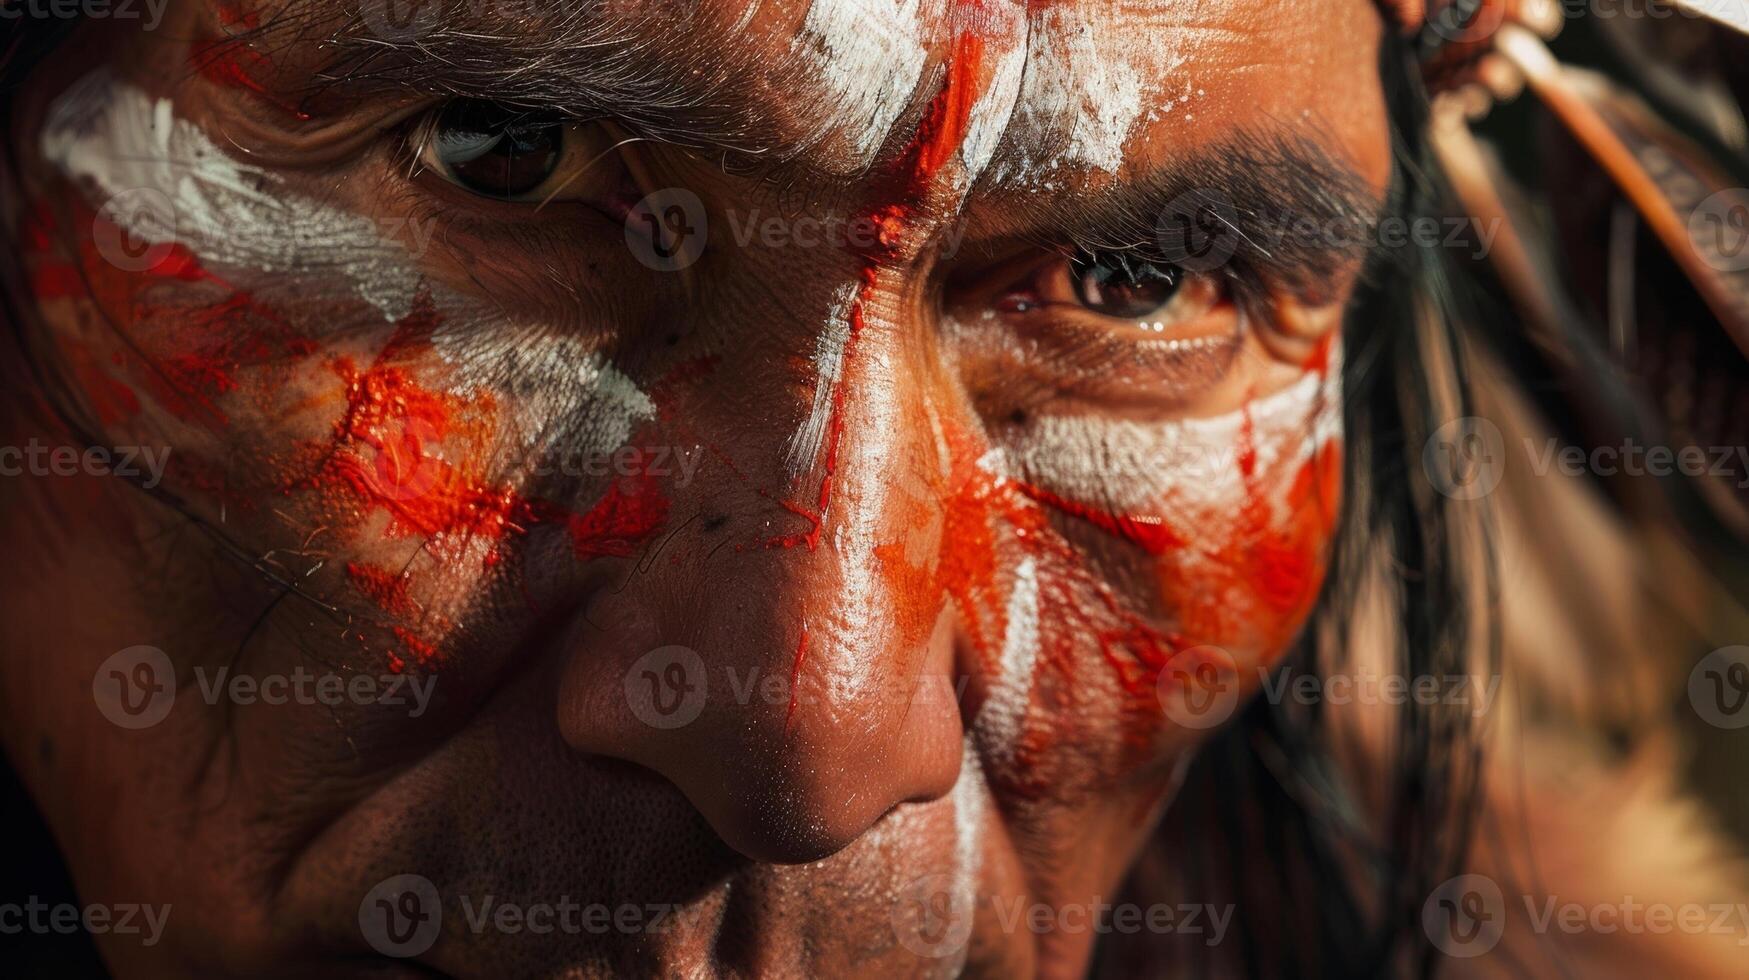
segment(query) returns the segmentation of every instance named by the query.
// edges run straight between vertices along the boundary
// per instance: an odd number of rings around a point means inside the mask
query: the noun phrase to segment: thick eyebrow
[[[809,63],[793,54],[794,38],[756,27],[750,17],[761,5],[753,0],[738,20],[717,24],[697,16],[707,9],[696,0],[609,0],[549,5],[483,0],[431,0],[432,19],[421,23],[416,36],[398,37],[360,17],[327,28],[325,63],[314,73],[318,86],[343,96],[393,92],[485,99],[588,118],[611,118],[642,138],[722,152],[754,165],[795,162],[828,135],[831,119],[816,101],[796,98],[809,80]],[[940,77],[940,65],[921,73],[908,112],[921,111],[919,94]],[[521,6],[532,12],[526,17],[503,16]]]
[[[1089,251],[1131,250],[1149,258],[1237,264],[1264,279],[1311,297],[1358,271],[1372,251],[1385,201],[1356,168],[1308,137],[1251,129],[1180,159],[1167,161],[1157,170],[1085,196],[1022,197],[1018,205],[1032,236],[1059,246]]]
[[[423,26],[416,39],[384,39],[356,18],[328,33],[334,56],[318,74],[325,84],[356,92],[386,89],[471,97],[620,120],[641,137],[717,151],[775,179],[801,156],[822,131],[794,118],[775,124],[792,78],[767,58],[750,66],[731,63],[727,33],[747,26],[745,19],[703,39],[670,22],[667,33],[651,29],[697,0],[650,0],[635,19],[616,21],[585,15],[531,20],[493,18],[495,4],[434,0],[438,19]],[[1161,160],[1154,168],[1129,167],[1110,186],[1086,194],[992,193],[1013,215],[1000,223],[1050,247],[1090,250],[1125,249],[1150,254],[1214,248],[1253,277],[1314,298],[1358,271],[1373,250],[1384,200],[1353,164],[1303,132],[1272,123],[1242,129],[1203,148]],[[310,26],[304,0],[290,3],[278,27]],[[934,90],[938,66],[920,77],[906,116],[922,109],[919,94]],[[731,88],[743,94],[730,103],[719,96]],[[747,38],[771,45],[773,37]]]

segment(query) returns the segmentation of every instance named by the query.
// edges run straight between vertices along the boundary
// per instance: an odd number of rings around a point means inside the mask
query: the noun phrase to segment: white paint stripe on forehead
[[[1010,148],[995,172],[999,180],[1039,181],[1060,168],[1080,166],[1116,173],[1123,163],[1125,143],[1144,111],[1144,95],[1185,64],[1184,56],[1154,35],[1127,49],[1101,34],[1094,12],[1063,4],[1038,14],[1029,35],[1025,76],[1008,133]]]
[[[503,440],[548,454],[561,454],[567,463],[579,463],[604,456],[627,444],[638,424],[655,418],[657,408],[649,395],[581,337],[558,328],[489,322],[476,317],[447,316],[432,334],[432,344],[439,357],[453,369],[444,390],[463,397],[483,392],[492,396],[503,411]]]
[[[398,319],[409,312],[420,278],[405,248],[386,236],[366,217],[277,191],[278,176],[227,156],[195,123],[175,117],[169,99],[155,99],[101,68],[72,85],[51,107],[41,139],[43,156],[71,179],[87,182],[108,199],[129,192],[152,192],[174,211],[176,239],[204,262],[290,275],[314,284],[337,273],[352,294],[376,307],[387,319]],[[162,243],[166,229],[160,209],[123,206],[112,215],[127,232],[144,241]]]
[[[1002,443],[1002,468],[1054,494],[1093,505],[1131,512],[1157,508],[1164,502],[1188,509],[1228,506],[1246,493],[1237,458],[1245,409],[1216,417],[1149,423],[1087,415],[1037,417]],[[1329,441],[1342,438],[1342,414],[1339,351],[1333,350],[1328,378],[1309,372],[1285,389],[1249,404],[1257,472],[1303,461]]]
[[[1141,113],[1142,83],[1135,68],[1102,47],[1090,20],[1065,6],[1047,11],[1046,19],[1058,21],[1048,28],[1066,49],[1074,121],[1067,151],[1069,160],[1115,173],[1122,164],[1124,143],[1132,126]]]
[[[790,47],[813,68],[825,90],[835,121],[843,127],[862,165],[871,161],[906,107],[927,63],[919,19],[920,0],[815,0],[810,4],[801,30]]]
[[[854,284],[844,284],[836,292],[823,330],[817,339],[814,357],[816,377],[810,411],[790,441],[785,464],[792,479],[813,472],[823,447],[832,410],[834,390],[842,377],[844,356],[850,333],[850,312],[856,298],[857,288]]]
[[[1019,101],[1027,60],[1027,46],[1017,43],[1001,53],[987,88],[968,112],[965,136],[959,151],[964,167],[963,185],[969,187],[982,173],[994,157]],[[1020,8],[1002,8],[1013,10],[1017,19]]]

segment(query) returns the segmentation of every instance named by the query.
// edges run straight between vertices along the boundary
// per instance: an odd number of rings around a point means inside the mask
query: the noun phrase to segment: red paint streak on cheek
[[[356,562],[348,562],[345,567],[347,577],[355,588],[386,611],[399,615],[409,615],[415,612],[417,607],[412,601],[408,592],[410,581],[404,574],[378,566]]]
[[[1158,517],[1111,514],[1085,504],[1065,498],[1041,488],[1023,484],[1019,486],[1020,491],[1040,504],[1085,521],[1113,536],[1126,540],[1155,556],[1163,555],[1184,547],[1186,541]]]
[[[595,506],[582,515],[568,515],[567,526],[575,555],[584,560],[600,557],[630,558],[643,543],[664,526],[671,507],[657,480],[645,473],[614,483]]]
[[[941,585],[953,599],[968,639],[987,673],[999,669],[997,649],[1007,630],[1002,577],[1026,558],[1036,563],[1039,654],[1031,687],[1052,714],[1098,711],[1098,705],[1079,703],[1089,656],[1104,660],[1124,692],[1125,742],[1139,759],[1151,751],[1164,720],[1156,688],[1165,669],[1190,670],[1202,665],[1217,673],[1231,672],[1232,663],[1212,653],[1201,658],[1198,647],[1213,645],[1262,660],[1282,654],[1300,630],[1319,593],[1340,499],[1342,450],[1338,441],[1326,442],[1290,471],[1260,472],[1253,427],[1246,422],[1235,451],[1245,495],[1225,525],[1178,529],[1158,517],[1115,514],[992,474],[971,462],[977,449],[968,438],[950,437],[956,464],[944,538],[952,543],[941,566]],[[1147,616],[1090,565],[1089,555],[1058,533],[1047,516],[1054,513],[1081,521],[1156,558],[1160,608]],[[1016,750],[1023,769],[1049,758],[1059,725],[1028,725]],[[1170,631],[1154,624],[1156,617],[1174,623]]]
[[[1297,633],[1321,588],[1328,541],[1333,532],[1340,489],[1340,448],[1334,444],[1320,445],[1296,471],[1258,474],[1254,424],[1247,408],[1241,429],[1237,455],[1245,496],[1231,524],[1200,542],[1208,559],[1162,569],[1162,593],[1166,602],[1178,612],[1184,631],[1200,642],[1232,647],[1268,657],[1278,656]],[[1270,487],[1285,487],[1277,502],[1270,499]]]
[[[346,405],[329,446],[321,447],[325,460],[314,478],[290,489],[313,485],[338,505],[388,515],[385,537],[424,537],[429,555],[456,566],[472,542],[487,544],[479,565],[483,572],[500,566],[504,542],[542,524],[564,529],[578,560],[630,556],[665,525],[670,506],[656,478],[646,474],[619,479],[590,510],[579,514],[487,479],[495,405],[484,395],[462,397],[428,389],[393,359],[423,354],[438,318],[425,301],[397,328],[372,365],[362,370],[348,358],[335,359],[330,369],[343,381]],[[354,588],[393,616],[406,618],[419,609],[409,596],[410,578],[356,563],[346,569]],[[441,649],[403,624],[390,626],[407,657],[391,653],[391,668],[398,670],[409,660],[427,668],[441,661]],[[456,624],[441,615],[426,614],[421,623],[447,633]]]
[[[94,302],[108,318],[120,324],[132,343],[115,348],[115,367],[169,413],[182,421],[216,427],[230,424],[217,399],[237,389],[240,368],[314,354],[316,344],[290,327],[278,313],[206,268],[184,245],[170,244],[156,263],[140,271],[123,270],[103,256],[95,245],[98,234],[121,236],[120,230],[100,217],[73,194],[69,228],[59,234],[54,211],[45,203],[33,209],[23,237],[35,297],[40,303],[68,300]],[[112,393],[103,390],[123,383],[88,377],[87,389],[96,403],[118,404]],[[76,253],[71,260],[59,252],[63,246]],[[95,370],[111,373],[92,360]]]
[[[335,449],[323,478],[390,516],[389,536],[444,536],[464,541],[482,539],[492,543],[488,565],[497,563],[496,545],[506,537],[545,523],[566,528],[577,558],[626,557],[665,523],[670,508],[657,479],[647,474],[622,478],[588,511],[581,514],[493,483],[486,474],[495,407],[488,396],[461,397],[428,389],[413,379],[408,369],[388,361],[424,351],[438,320],[428,301],[424,301],[399,324],[373,365],[361,371],[349,358],[338,358],[331,367],[344,383],[346,409],[335,425]],[[449,445],[456,449],[454,464],[441,453]]]

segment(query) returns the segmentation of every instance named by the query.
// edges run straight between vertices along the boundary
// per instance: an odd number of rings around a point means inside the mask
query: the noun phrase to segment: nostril
[[[726,514],[714,514],[703,517],[702,528],[705,533],[713,533],[727,526],[731,518]]]

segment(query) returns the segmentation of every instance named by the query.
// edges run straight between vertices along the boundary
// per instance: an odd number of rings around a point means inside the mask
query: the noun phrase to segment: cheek
[[[289,569],[350,621],[381,625],[391,663],[431,663],[459,624],[444,612],[477,603],[481,581],[537,604],[521,569],[502,561],[508,544],[537,531],[549,531],[578,562],[629,555],[667,520],[668,501],[647,471],[596,479],[538,481],[530,474],[554,448],[581,455],[582,467],[620,447],[657,413],[651,399],[575,337],[482,315],[464,298],[426,281],[411,253],[370,219],[287,192],[276,175],[230,158],[198,127],[175,116],[171,105],[99,72],[59,98],[42,135],[43,156],[63,173],[51,200],[34,209],[22,232],[33,287],[82,398],[104,430],[173,445],[165,488],[256,554],[285,555]],[[86,188],[106,203],[101,213],[86,203]]]
[[[1019,783],[1043,786],[1086,777],[1059,771],[1064,751],[1117,773],[1147,761],[1190,726],[1173,714],[1172,691],[1178,681],[1248,690],[1289,647],[1310,614],[1322,584],[1341,493],[1340,389],[1333,348],[1325,347],[1299,382],[1223,418],[1147,426],[1088,419],[1059,420],[1029,434],[1030,448],[1004,447],[968,469],[976,476],[952,497],[966,531],[950,537],[958,578],[951,590],[988,680],[987,699],[973,729],[993,758],[1011,762],[1005,774]]]
[[[488,324],[455,308],[441,311],[424,291],[401,318],[385,322],[375,310],[323,300],[263,299],[204,265],[202,257],[181,244],[144,249],[136,262],[117,262],[104,244],[127,239],[69,188],[62,208],[37,207],[23,229],[35,297],[50,324],[80,397],[110,438],[172,445],[164,487],[254,551],[320,557],[330,571],[308,581],[367,628],[345,630],[370,654],[383,654],[392,668],[437,666],[459,623],[446,611],[477,592],[483,579],[536,605],[519,566],[501,561],[509,545],[540,529],[562,539],[577,562],[630,555],[665,523],[669,504],[655,478],[636,472],[596,481],[581,499],[559,486],[549,496],[530,491],[531,471],[556,446],[578,457],[546,468],[589,474],[657,413],[649,397],[575,339],[540,329]]]

